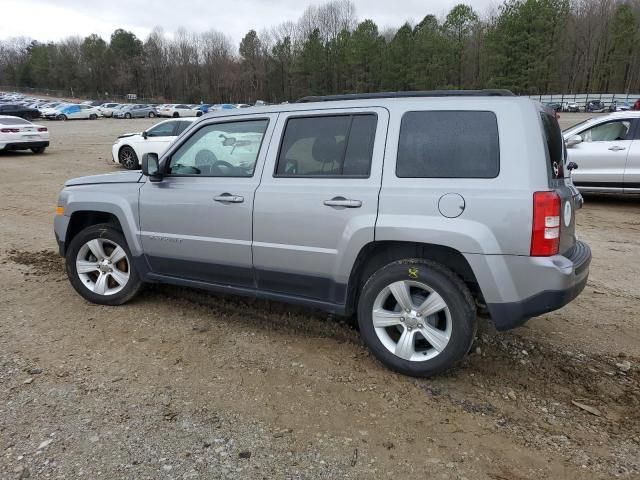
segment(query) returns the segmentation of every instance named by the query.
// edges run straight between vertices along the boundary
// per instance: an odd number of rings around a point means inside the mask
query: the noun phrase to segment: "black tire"
[[[97,224],[84,229],[77,234],[70,243],[65,256],[66,262],[66,269],[69,280],[76,291],[84,298],[93,303],[104,305],[120,305],[126,303],[137,295],[143,286],[143,283],[131,260],[132,256],[126,241],[121,231],[110,224]],[[126,253],[128,260],[128,266],[129,278],[126,284],[122,290],[111,295],[102,295],[95,293],[84,285],[77,272],[76,265],[76,259],[81,248],[89,241],[98,238],[112,241],[123,248]]]
[[[157,116],[156,115],[154,112],[149,112],[148,116],[149,118],[153,118]]]
[[[57,116],[57,119],[62,121],[66,121],[68,118],[65,114],[61,114]]]
[[[119,162],[125,169],[132,170],[136,170],[140,168],[139,160],[135,151],[132,147],[126,145],[121,147],[118,153],[118,158]]]
[[[475,303],[469,290],[459,277],[441,264],[426,259],[406,259],[393,262],[383,267],[373,274],[362,287],[358,303],[358,323],[363,340],[374,356],[389,368],[405,375],[420,377],[429,377],[443,372],[454,367],[468,352],[474,340],[477,324]],[[402,280],[410,280],[427,284],[442,297],[449,309],[451,320],[451,332],[449,341],[441,352],[431,359],[420,361],[409,361],[397,356],[387,349],[378,337],[373,326],[372,313],[375,299],[383,289],[393,283]]]
[[[196,115],[198,117],[202,116],[203,114],[203,112],[202,111],[198,111]]]
[[[35,154],[41,154],[45,152],[45,148],[47,147],[35,147],[30,150]]]
[[[174,112],[173,114],[173,118],[179,118],[180,114],[178,112]]]
[[[126,114],[125,112],[124,118],[127,119],[131,119],[132,117],[132,115],[131,114],[127,112]]]
[[[90,115],[89,119],[92,120],[96,120],[98,118],[96,114],[90,114]]]

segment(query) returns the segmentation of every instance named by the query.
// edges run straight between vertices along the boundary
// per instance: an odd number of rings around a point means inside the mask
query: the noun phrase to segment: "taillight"
[[[47,127],[39,127],[38,130],[40,132],[44,132],[48,131]]]
[[[548,256],[555,255],[559,252],[560,234],[560,217],[561,213],[560,198],[557,193],[548,191],[534,192],[533,203],[533,221],[531,247],[530,256]]]
[[[0,128],[0,132],[5,133],[19,133],[20,130],[17,128],[2,128],[1,130]]]

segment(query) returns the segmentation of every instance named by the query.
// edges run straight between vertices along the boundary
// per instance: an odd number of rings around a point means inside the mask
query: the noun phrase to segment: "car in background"
[[[67,104],[57,108],[52,112],[47,114],[45,118],[64,121],[69,120],[84,119],[95,120],[100,116],[100,112],[98,108],[90,105],[74,104]]]
[[[51,104],[47,104],[39,109],[41,113],[41,117],[49,119],[55,119],[55,114],[57,114],[59,110],[66,106],[71,104],[64,102],[52,102]]]
[[[548,102],[550,103],[546,103],[546,105],[547,107],[555,112],[559,112],[562,111],[562,104],[559,102]]]
[[[175,138],[179,135],[197,119],[194,117],[181,119],[171,119],[160,122],[145,131],[137,133],[130,133],[119,136],[112,148],[112,158],[115,163],[119,163],[126,169],[132,170],[140,168],[140,160],[145,153],[154,153],[161,155],[165,151]]]
[[[583,192],[640,193],[640,112],[624,111],[596,117],[573,126],[563,132],[569,162],[573,162],[578,167],[572,169],[572,179],[575,186]]]
[[[631,109],[635,111],[640,111],[640,99],[635,101]]]
[[[597,113],[601,113],[605,111],[605,107],[604,103],[600,100],[591,100],[586,103],[585,108],[585,112]]]
[[[49,133],[47,127],[29,122],[23,118],[14,116],[0,115],[0,151],[30,150],[34,153],[39,154],[43,153],[50,143]]]
[[[253,105],[247,104],[234,104],[235,108],[248,108],[252,106]]]
[[[98,108],[100,111],[103,117],[112,117],[117,107],[121,106],[120,105],[119,103],[102,103]]]
[[[206,109],[205,107],[204,109],[205,105],[200,106],[200,110],[204,113],[208,113],[213,111],[226,110],[230,110],[238,108],[233,104],[213,104],[211,105],[206,105]]]
[[[565,111],[567,112],[571,112],[576,113],[580,112],[580,108],[577,102],[567,102],[565,107]]]
[[[150,105],[144,104],[133,104],[131,105],[127,105],[114,111],[113,116],[115,118],[123,118],[127,119],[136,118],[142,118],[146,117],[153,118],[159,115],[155,107]]]
[[[626,111],[630,110],[632,106],[629,102],[618,102],[617,100],[613,100],[609,106],[608,111],[611,112],[622,111]]]
[[[0,115],[7,115],[11,116],[20,117],[28,120],[33,119],[39,118],[41,116],[40,111],[34,108],[27,107],[13,103],[7,103],[3,104],[0,104]]]
[[[159,110],[159,115],[163,117],[170,117],[174,118],[183,117],[192,117],[201,116],[202,112],[198,110],[196,105],[182,104],[171,104],[173,105],[168,105]],[[194,111],[194,107],[196,108]]]
[[[96,101],[88,100],[80,103],[81,105],[85,105],[98,107],[103,104],[103,101]]]

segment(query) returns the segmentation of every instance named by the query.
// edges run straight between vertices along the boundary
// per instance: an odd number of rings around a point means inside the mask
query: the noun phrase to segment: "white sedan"
[[[114,163],[120,163],[125,169],[134,170],[140,168],[140,160],[145,153],[155,153],[160,156],[169,146],[174,139],[196,120],[196,118],[185,118],[183,119],[176,119],[166,120],[157,124],[145,131],[140,133],[130,133],[119,136],[112,148],[112,156]]]
[[[47,127],[32,123],[22,118],[13,116],[0,116],[0,151],[30,150],[37,154],[42,154],[49,145],[49,133]]]
[[[158,112],[159,116],[176,118],[181,117],[192,117],[201,116],[202,112],[198,110],[196,105],[182,104],[175,104],[173,105],[166,105],[160,108]]]

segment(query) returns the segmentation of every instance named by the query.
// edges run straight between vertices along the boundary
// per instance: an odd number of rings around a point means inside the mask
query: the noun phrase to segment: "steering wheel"
[[[226,167],[227,168],[231,170],[235,170],[236,167],[228,162],[223,160],[216,160],[212,165],[213,168],[217,168],[220,166]]]

